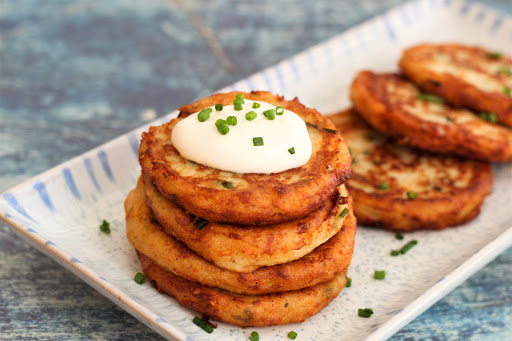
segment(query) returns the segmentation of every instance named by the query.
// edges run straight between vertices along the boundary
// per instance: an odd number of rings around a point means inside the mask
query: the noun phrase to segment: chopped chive
[[[497,73],[500,74],[504,74],[508,76],[512,76],[512,68],[511,68],[507,66],[501,66],[501,67],[497,69]]]
[[[295,155],[295,151],[294,147],[292,147],[288,149],[289,153],[293,155],[294,153]]]
[[[242,104],[246,104],[245,103],[244,99],[243,94],[237,94],[236,97],[237,101],[238,99]]]
[[[200,111],[197,117],[200,122],[203,122],[209,119],[210,117],[210,113],[213,111],[212,108],[207,108]]]
[[[143,274],[139,272],[138,271],[134,277],[134,280],[137,284],[142,285],[146,280],[146,276]]]
[[[196,316],[193,320],[193,323],[208,333],[212,333],[213,331],[213,327],[205,321],[200,318]]]
[[[404,239],[404,235],[400,233],[396,233],[395,236],[397,240],[402,240]]]
[[[232,182],[230,181],[224,181],[221,183],[223,187],[227,189],[231,189],[235,187],[234,186]]]
[[[374,314],[373,310],[369,308],[365,308],[363,309],[358,309],[358,316],[361,317],[368,318],[373,314]]]
[[[501,52],[497,51],[487,51],[486,55],[488,58],[497,59],[501,59],[503,55]]]
[[[438,96],[432,94],[424,93],[419,93],[416,97],[417,100],[427,101],[435,103],[444,103],[444,99]]]
[[[418,195],[417,192],[413,191],[408,191],[407,190],[406,195],[409,200],[413,200],[417,198]]]
[[[398,256],[400,253],[400,251],[398,250],[392,250],[390,253],[391,256]]]
[[[229,131],[230,130],[227,124],[222,124],[217,126],[217,130],[223,135],[226,135]]]
[[[251,331],[250,337],[250,341],[259,341],[259,336],[258,332],[254,331],[252,333]]]
[[[110,227],[110,223],[105,220],[104,219],[101,225],[99,225],[99,230],[104,233],[106,234],[110,234],[111,231]]]
[[[205,227],[208,223],[208,221],[202,218],[198,217],[194,223],[196,227],[200,230]]]
[[[235,116],[228,116],[226,119],[227,124],[232,126],[236,126],[237,124],[237,117]]]
[[[287,335],[289,339],[294,340],[295,340],[298,334],[294,331],[290,331]]]
[[[374,273],[374,279],[381,280],[385,279],[386,274],[385,271],[382,270],[382,271],[375,270]]]
[[[263,113],[265,117],[269,120],[273,120],[275,119],[275,115],[276,113],[275,109],[270,109],[263,112]]]
[[[351,287],[352,282],[351,278],[348,278],[347,276],[347,281],[345,287],[347,288]]]
[[[264,142],[262,137],[254,137],[253,140],[253,145],[256,146],[264,146]]]
[[[419,242],[416,240],[412,240],[409,242],[400,249],[400,253],[403,254],[405,254],[407,252]]]
[[[233,102],[235,111],[241,111],[243,108],[242,104],[243,104],[241,100],[237,99],[236,98]]]
[[[216,111],[222,111],[223,109],[223,105],[221,104],[216,104],[215,107]]]
[[[253,120],[257,117],[257,113],[255,111],[251,111],[247,113],[246,113],[245,117],[248,121],[252,121]]]
[[[497,117],[494,113],[488,112],[480,112],[478,115],[481,120],[487,121],[491,123],[496,123],[497,121]]]
[[[506,86],[505,86],[503,90],[504,94],[508,96],[508,97],[512,97],[512,89],[510,87]]]
[[[256,102],[253,102],[252,108],[256,108],[254,109],[259,108],[260,108],[260,104]]]
[[[389,189],[389,185],[386,183],[384,182],[379,185],[379,189],[383,190],[387,190]]]
[[[348,211],[348,209],[346,206],[339,215],[339,218],[343,218],[347,215]]]
[[[352,158],[353,155],[350,147],[348,147],[349,153]]]
[[[218,127],[220,125],[226,125],[227,123],[227,121],[223,119],[217,119],[215,123],[216,127]]]
[[[277,115],[283,115],[284,113],[284,108],[281,106],[277,106],[275,110]]]
[[[453,119],[451,117],[447,116],[445,116],[446,121],[451,122],[453,122]]]

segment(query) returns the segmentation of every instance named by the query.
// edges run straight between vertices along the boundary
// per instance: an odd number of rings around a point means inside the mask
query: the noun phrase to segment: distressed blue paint
[[[71,257],[70,260],[72,263],[81,263],[79,260],[74,257]]]
[[[485,16],[487,12],[483,9],[481,10],[480,10],[478,14],[476,16],[474,20],[475,20],[475,23],[480,23],[483,19]]]
[[[166,323],[168,322],[163,319],[164,318],[159,317],[155,320],[157,323]]]
[[[137,158],[138,160],[139,154],[138,156],[138,151],[140,143],[140,137],[135,133],[133,132],[129,134],[128,133],[127,138],[129,143],[132,149],[132,150]]]
[[[40,198],[47,208],[51,211],[55,211],[55,208],[52,202],[45,185],[42,181],[36,181],[33,186],[33,187],[38,193]]]
[[[66,167],[62,171],[63,176],[68,187],[71,192],[77,199],[81,200],[81,195],[74,181],[72,173],[70,169]]]
[[[32,221],[37,222],[37,221],[30,216],[28,214],[25,210],[19,203],[16,198],[12,193],[8,192],[3,194],[3,197],[11,208],[12,208],[19,213]]]
[[[34,229],[30,228],[26,228],[26,231],[34,234],[38,234],[37,233]]]
[[[498,15],[490,29],[491,33],[493,33],[497,31],[502,25],[503,21],[503,17]]]
[[[108,156],[106,152],[102,149],[101,148],[98,152],[98,159],[99,159],[103,169],[105,173],[112,182],[116,182],[115,181],[108,159]]]
[[[387,34],[391,41],[395,41],[396,39],[396,35],[392,27],[388,16],[385,16],[384,19],[384,26],[385,24]]]
[[[45,245],[52,246],[56,246],[56,244],[51,241],[47,240],[45,243]]]
[[[101,276],[99,276],[100,279],[106,282],[110,282],[108,280]]]
[[[84,164],[88,173],[88,174],[96,189],[101,193],[102,191],[101,187],[100,187],[95,175],[91,160],[87,157],[84,157]]]

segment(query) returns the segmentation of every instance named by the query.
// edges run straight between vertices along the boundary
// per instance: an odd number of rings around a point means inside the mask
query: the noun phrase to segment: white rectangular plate
[[[246,340],[253,328],[244,329],[221,323],[214,333],[207,334],[191,323],[195,312],[180,307],[175,300],[159,293],[148,284],[140,286],[133,282],[133,276],[141,268],[135,253],[126,238],[123,203],[128,192],[134,187],[140,171],[137,161],[137,150],[142,127],[50,170],[3,193],[0,199],[0,215],[19,235],[166,338],[180,340]],[[495,184],[492,195],[486,200],[479,218],[464,226],[437,232],[418,232],[407,235],[404,241],[395,240],[394,234],[377,229],[359,228],[356,239],[356,249],[349,272],[353,285],[343,291],[327,308],[301,324],[256,329],[263,340],[286,340],[287,331],[296,330],[302,340],[339,340],[341,334],[344,339],[385,339],[418,315],[512,244],[512,209],[503,203],[512,203],[512,165],[495,165]],[[331,113],[349,106],[348,97],[349,84],[358,70],[366,68],[381,71],[397,71],[396,63],[403,48],[424,41],[451,41],[482,45],[512,54],[512,19],[481,6],[460,1],[421,0],[409,3],[363,24],[223,90],[240,90],[267,89],[290,98],[298,96],[303,103],[324,113]],[[410,239],[417,239],[420,243],[405,256],[389,257],[390,250],[398,248]],[[375,313],[369,320],[357,317],[357,308],[372,307]],[[112,233],[106,236],[97,229],[103,218],[111,221]],[[375,269],[386,270],[386,281],[374,281],[372,276]],[[171,114],[151,124],[160,124],[170,118]]]

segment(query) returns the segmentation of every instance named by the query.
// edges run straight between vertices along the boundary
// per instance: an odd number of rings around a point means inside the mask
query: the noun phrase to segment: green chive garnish
[[[237,94],[236,96],[236,100],[239,100],[242,104],[246,104],[245,103],[244,99],[243,94]]]
[[[236,126],[237,122],[237,117],[235,116],[228,116],[226,119],[227,124],[232,126]]]
[[[289,153],[293,155],[294,153],[295,155],[295,151],[294,147],[292,147],[288,149]]]
[[[413,200],[417,198],[418,195],[417,192],[413,191],[408,191],[407,190],[406,195],[409,200]]]
[[[213,331],[213,327],[205,321],[200,318],[196,316],[193,320],[193,323],[208,333],[212,333]]]
[[[265,117],[269,120],[273,120],[275,119],[275,115],[276,113],[275,109],[270,109],[263,112],[263,113]]]
[[[216,127],[218,127],[220,125],[226,125],[227,123],[227,121],[223,119],[217,119],[215,123]]]
[[[101,225],[99,225],[99,227],[100,231],[106,234],[110,234],[111,230],[110,229],[110,223],[105,220],[104,219]]]
[[[480,119],[487,121],[491,123],[496,123],[497,121],[497,117],[494,113],[486,112],[480,112],[478,115]]]
[[[200,111],[197,117],[200,122],[203,122],[209,119],[210,117],[210,113],[213,111],[212,108],[207,108]]]
[[[137,284],[142,285],[146,280],[146,276],[143,274],[139,272],[138,271],[134,278],[134,280]]]
[[[400,251],[396,250],[392,250],[390,254],[392,256],[398,256],[400,253]]]
[[[230,181],[224,181],[221,183],[223,187],[227,189],[231,189],[235,187],[234,186],[232,182]]]
[[[256,331],[252,331],[254,332],[251,332],[250,337],[250,341],[259,341],[259,335]]]
[[[501,67],[497,69],[497,73],[500,74],[504,74],[508,76],[512,76],[512,68],[511,68],[507,66],[501,66]]]
[[[404,239],[404,235],[400,233],[396,233],[395,237],[396,237],[397,240],[402,240]]]
[[[205,227],[208,223],[208,221],[202,218],[198,217],[194,223],[196,227],[200,230]]]
[[[347,215],[348,211],[348,208],[345,207],[341,213],[339,214],[339,218],[343,218]]]
[[[253,120],[257,117],[257,113],[255,111],[251,111],[247,113],[246,113],[245,117],[248,121],[252,121]]]
[[[488,51],[486,54],[486,55],[488,58],[497,59],[501,59],[503,55],[501,52],[497,51]]]
[[[277,115],[283,115],[284,113],[284,108],[281,106],[277,106],[275,110]]]
[[[384,190],[385,190],[389,189],[389,185],[386,183],[384,182],[379,185],[379,189]]]
[[[512,97],[512,89],[510,87],[506,86],[505,86],[503,90],[504,94],[508,96],[508,97]]]
[[[352,280],[350,280],[352,279],[347,277],[347,281],[345,287],[347,288],[351,287]]]
[[[290,331],[287,335],[289,339],[294,340],[295,340],[298,334],[294,331]]]
[[[385,279],[386,274],[385,271],[382,270],[382,271],[375,270],[374,273],[374,279],[381,280]]]
[[[252,108],[256,108],[254,109],[259,108],[260,108],[260,104],[256,102],[253,102]]]
[[[242,104],[243,104],[241,100],[237,99],[236,99],[232,102],[234,103],[234,107],[235,111],[241,111],[243,108]]]
[[[373,310],[369,308],[365,308],[363,309],[358,309],[358,316],[361,317],[368,318],[373,314],[374,314]]]
[[[218,131],[223,135],[226,135],[229,131],[230,130],[228,126],[226,125],[228,124],[224,124],[217,126]]]
[[[419,93],[416,97],[417,100],[427,101],[437,103],[444,103],[444,99],[438,96],[432,94],[424,93]]]
[[[221,104],[216,104],[215,107],[216,111],[222,111],[223,109],[223,105]]]
[[[256,146],[264,146],[264,142],[262,137],[254,137],[253,140],[253,145]]]
[[[407,252],[419,242],[417,240],[413,240],[409,242],[400,249],[400,253],[403,254],[405,254]]]

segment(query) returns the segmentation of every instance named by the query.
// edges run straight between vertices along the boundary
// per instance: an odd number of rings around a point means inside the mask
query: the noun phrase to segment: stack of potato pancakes
[[[267,92],[243,93],[245,99],[264,102],[295,112],[305,121],[312,144],[312,154],[308,162],[300,167],[274,174],[236,173],[211,168],[185,159],[171,143],[172,127],[189,115],[216,104],[231,105],[237,93],[216,94],[180,108],[180,116],[164,125],[150,128],[143,136],[139,152],[142,174],[135,189],[128,195],[125,204],[128,239],[137,251],[145,274],[159,290],[174,297],[183,305],[214,319],[241,326],[268,326],[302,321],[318,312],[339,294],[346,282],[346,274],[353,252],[356,223],[344,183],[350,176],[351,159],[347,144],[331,122],[315,110],[304,107],[298,100],[288,101]]]
[[[392,230],[409,231],[420,229],[439,229],[464,223],[476,217],[484,199],[491,191],[493,176],[489,162],[504,162],[512,160],[512,60],[499,52],[457,44],[422,44],[405,49],[399,64],[401,74],[360,71],[353,81],[350,91],[353,108],[329,117],[347,140],[354,156],[351,179],[346,185],[354,201],[354,213],[361,224],[381,226]]]

